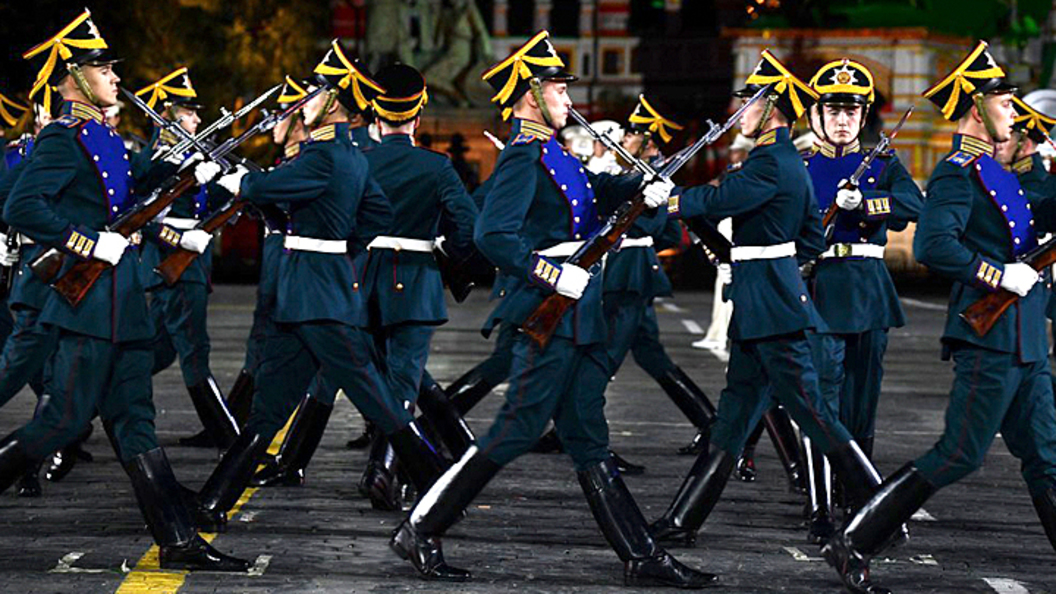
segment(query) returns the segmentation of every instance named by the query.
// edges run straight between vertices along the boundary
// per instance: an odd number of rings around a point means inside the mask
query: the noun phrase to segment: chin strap
[[[544,123],[552,128],[556,128],[553,123],[549,110],[544,100],[541,84],[538,77],[534,77],[529,80],[530,90],[539,107]]]
[[[301,119],[303,119],[303,112],[300,110],[290,116],[289,120],[289,124],[282,139],[281,145],[284,147],[288,144],[291,133]]]
[[[89,103],[94,105],[98,105],[98,98],[92,90],[79,64],[69,63],[66,67],[73,78],[77,86],[85,96]]]
[[[979,113],[985,128],[992,142],[998,142],[998,135],[985,103],[985,95],[977,92],[972,95],[972,99]]]
[[[757,125],[756,129],[749,134],[744,134],[746,137],[754,139],[758,137],[771,117],[775,108],[778,97],[776,94],[768,94],[766,100],[762,114]]]
[[[306,127],[310,129],[316,126],[322,121],[333,106],[338,93],[336,90],[331,89],[326,92],[326,100],[323,107],[312,122],[305,121]]]

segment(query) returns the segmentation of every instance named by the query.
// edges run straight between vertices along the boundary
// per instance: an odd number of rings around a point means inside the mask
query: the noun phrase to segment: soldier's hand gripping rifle
[[[710,130],[687,150],[681,152],[659,172],[646,163],[636,158],[620,145],[605,135],[598,133],[575,109],[570,109],[570,116],[596,139],[631,164],[647,178],[635,196],[618,207],[602,228],[572,255],[566,262],[587,269],[591,268],[610,250],[631,227],[636,219],[646,208],[641,190],[654,179],[668,179],[690,160],[698,151],[713,143],[738,122],[745,111],[768,92],[771,87],[767,86],[762,88],[721,126],[708,121]],[[574,305],[575,300],[557,293],[551,293],[524,322],[522,329],[542,348],[548,343],[568,308]],[[729,241],[716,230],[715,236],[701,237],[704,242],[721,240],[721,244],[707,246],[715,253],[729,253],[730,247]]]
[[[880,141],[865,157],[847,181],[840,189],[857,189],[861,178],[879,155],[888,149],[892,141],[897,135],[913,111],[915,106],[911,105],[903,115],[899,121],[889,134],[881,133]],[[827,241],[832,237],[834,221],[839,208],[834,200],[824,217],[822,223],[826,240]]]
[[[988,333],[1007,310],[1011,306],[1019,300],[1020,296],[1004,289],[998,289],[973,303],[963,311],[959,315],[979,337],[983,337]],[[1036,247],[1016,260],[1028,264],[1040,273],[1046,268],[1056,263],[1056,237]]]
[[[106,230],[119,233],[126,237],[139,230],[154,219],[178,197],[197,183],[193,173],[195,168],[189,165],[182,168],[176,175],[169,179],[146,200],[138,204],[111,224]],[[111,265],[100,260],[92,259],[74,265],[51,285],[72,305],[77,306],[100,276]],[[260,133],[268,131],[279,122],[298,110],[322,89],[317,89],[281,113],[270,114],[238,137],[229,139],[209,152],[205,158],[215,161],[227,155],[250,138]],[[260,103],[255,101],[245,107],[252,108]]]

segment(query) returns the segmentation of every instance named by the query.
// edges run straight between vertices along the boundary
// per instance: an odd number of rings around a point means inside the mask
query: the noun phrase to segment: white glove
[[[196,229],[191,229],[182,233],[179,245],[182,248],[201,254],[206,250],[213,236],[207,231]]]
[[[847,184],[847,180],[841,180],[837,186],[841,188],[837,193],[835,201],[839,208],[845,210],[855,210],[862,204],[863,198],[861,191],[857,188],[850,188],[850,189],[843,187]]]
[[[0,265],[7,267],[11,267],[17,264],[19,259],[19,255],[17,250],[9,251],[7,244],[7,235],[0,232]]]
[[[671,192],[674,188],[675,184],[669,180],[659,178],[648,183],[643,190],[643,196],[647,208],[652,209],[667,205]]]
[[[733,279],[732,272],[732,265],[728,263],[722,263],[717,266],[717,277],[721,284],[726,285],[731,284]]]
[[[238,165],[233,172],[223,176],[217,180],[217,184],[232,194],[235,195],[239,194],[240,190],[241,180],[248,171],[243,165]]]
[[[558,294],[577,300],[582,297],[584,291],[590,280],[590,275],[588,271],[573,264],[567,263],[561,264],[561,272],[558,278],[555,289]]]
[[[194,172],[195,179],[198,185],[204,185],[210,182],[220,174],[223,168],[217,163],[211,161],[207,161],[199,164],[195,167]]]
[[[1028,294],[1040,277],[1037,271],[1030,264],[1016,262],[1005,265],[1004,270],[999,283],[1000,287],[1013,293],[1021,297],[1025,297]]]
[[[129,240],[119,233],[102,231],[100,233],[92,254],[93,258],[106,262],[115,267],[121,259],[125,250],[130,244]]]
[[[194,164],[205,160],[204,155],[200,152],[196,152],[185,158],[183,154],[170,152],[163,161],[176,165],[181,169],[188,168],[194,165]]]

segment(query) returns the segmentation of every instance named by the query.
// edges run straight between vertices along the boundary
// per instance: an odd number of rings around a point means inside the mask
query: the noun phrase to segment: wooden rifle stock
[[[589,240],[566,261],[569,263],[587,269],[598,263],[631,227],[636,219],[645,209],[644,199],[640,190],[635,197],[621,205],[601,230]],[[563,316],[577,301],[555,292],[546,297],[543,301],[523,323],[522,330],[542,348],[546,346],[553,335]]]
[[[193,251],[178,247],[153,270],[161,276],[168,286],[174,285],[190,265],[200,254]],[[194,228],[212,233],[218,230],[235,216],[247,202],[245,200],[233,199],[223,208],[214,213]]]
[[[979,337],[985,336],[993,327],[1001,317],[1020,297],[1014,293],[1003,289],[999,289],[974,302],[959,315]],[[1020,261],[1030,265],[1039,272],[1056,263],[1056,239],[1052,239],[1032,250],[1023,256]]]
[[[197,183],[193,174],[193,168],[187,168],[178,175],[174,184],[159,196],[119,220],[111,230],[127,237],[141,229],[156,217],[177,198],[188,189]],[[76,264],[53,283],[52,287],[74,307],[78,305],[105,270],[112,266],[108,263],[94,258]]]

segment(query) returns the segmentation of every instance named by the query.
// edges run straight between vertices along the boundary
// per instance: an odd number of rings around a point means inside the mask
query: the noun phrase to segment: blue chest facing
[[[849,179],[865,158],[864,153],[856,152],[836,158],[831,158],[818,153],[809,158],[806,162],[808,171],[814,184],[815,195],[822,211],[827,211],[834,201],[838,190],[837,184],[842,180]],[[870,190],[874,189],[886,166],[886,160],[876,158],[859,180],[859,187],[863,190]]]
[[[134,203],[131,165],[122,138],[107,125],[93,120],[85,120],[76,135],[80,145],[94,168],[107,203],[108,220],[112,221],[130,208]]]
[[[541,163],[561,195],[567,202],[571,213],[570,228],[570,239],[586,239],[598,229],[601,223],[597,213],[594,191],[581,162],[575,157],[567,153],[556,139],[552,137],[542,145],[541,156]]]
[[[982,155],[973,163],[974,175],[986,195],[1005,221],[1010,245],[1015,256],[1020,256],[1038,245],[1037,235],[1034,228],[1034,221],[1030,204],[1015,174],[1006,170],[996,161],[988,155]]]
[[[8,149],[4,157],[7,169],[12,169],[24,160],[29,157],[32,151],[34,143],[34,139],[30,137],[20,141],[16,144]]]

